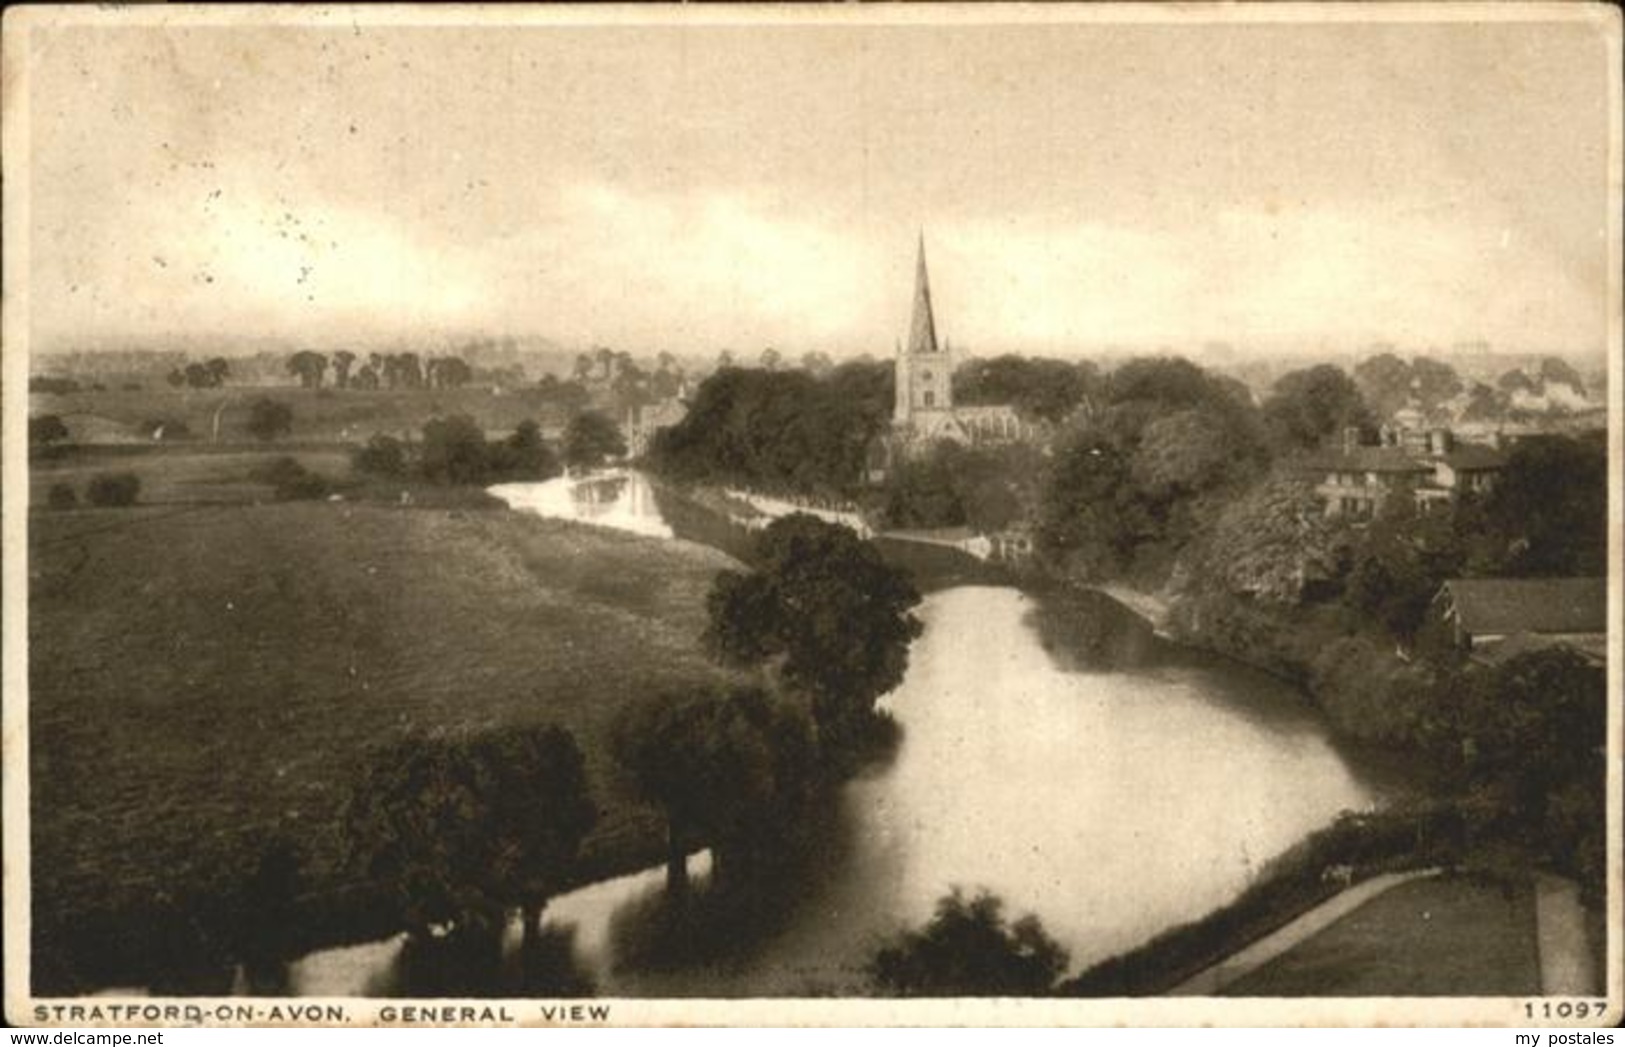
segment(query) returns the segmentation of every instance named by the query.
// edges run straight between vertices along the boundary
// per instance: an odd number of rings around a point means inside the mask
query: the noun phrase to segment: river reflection
[[[1369,807],[1377,796],[1328,743],[1323,726],[1290,688],[1268,677],[1159,642],[1109,600],[1048,608],[1011,587],[960,587],[928,595],[919,611],[927,629],[911,650],[908,677],[884,702],[905,729],[893,763],[845,786],[812,861],[745,903],[706,897],[702,861],[697,902],[681,913],[667,907],[659,869],[583,888],[549,906],[547,928],[572,943],[571,975],[605,996],[806,995],[858,991],[866,963],[887,936],[928,919],[937,900],[954,886],[989,888],[1005,899],[1011,917],[1031,911],[1070,952],[1073,972],[1232,900],[1268,860],[1347,809]],[[340,994],[410,990],[378,979],[379,972],[401,969],[398,942],[305,960],[294,972],[298,991]]]
[[[513,509],[532,512],[552,518],[568,519],[657,538],[673,538],[673,530],[664,520],[648,479],[638,472],[627,470],[610,470],[584,475],[566,475],[538,483],[512,483],[493,486],[487,490]]]

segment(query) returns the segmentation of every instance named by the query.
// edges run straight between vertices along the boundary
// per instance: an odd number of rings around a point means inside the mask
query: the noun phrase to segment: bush
[[[355,471],[363,474],[398,479],[407,473],[407,464],[405,446],[399,439],[382,434],[373,436],[366,445],[353,453],[352,466]]]
[[[78,499],[76,493],[71,485],[61,482],[52,485],[48,492],[47,501],[48,506],[54,510],[72,509],[78,505]]]
[[[1046,996],[1067,964],[1067,953],[1030,914],[1008,924],[1003,916],[1001,899],[982,890],[968,901],[957,887],[938,901],[934,917],[923,929],[906,932],[877,952],[868,970],[875,989],[882,994],[902,996]]]
[[[139,493],[140,479],[132,473],[101,473],[92,478],[87,488],[87,497],[91,504],[101,507],[129,506],[135,503]]]
[[[246,428],[249,433],[259,439],[268,441],[278,436],[290,433],[292,428],[293,414],[292,410],[287,404],[265,398],[261,398],[254,401],[250,406]]]
[[[273,486],[274,496],[279,500],[307,500],[327,497],[332,487],[325,478],[308,470],[292,457],[282,456],[254,469],[250,475],[253,480]]]
[[[30,449],[37,452],[53,444],[70,439],[71,434],[59,415],[52,414],[29,417],[28,436]]]

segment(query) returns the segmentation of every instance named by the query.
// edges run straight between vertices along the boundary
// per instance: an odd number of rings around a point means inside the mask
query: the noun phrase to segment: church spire
[[[917,258],[916,285],[907,349],[907,354],[936,353],[938,348],[932,310],[922,229],[919,236]]]

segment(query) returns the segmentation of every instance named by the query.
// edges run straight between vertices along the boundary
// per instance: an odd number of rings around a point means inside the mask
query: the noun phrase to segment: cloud
[[[716,192],[691,196],[638,194],[600,183],[580,183],[562,189],[556,212],[535,229],[510,236],[501,250],[515,259],[501,277],[511,295],[545,303],[546,312],[530,319],[582,340],[751,348],[773,344],[824,343],[867,333],[865,320],[883,289],[876,287],[874,254],[839,230],[800,216],[789,216],[745,197]]]

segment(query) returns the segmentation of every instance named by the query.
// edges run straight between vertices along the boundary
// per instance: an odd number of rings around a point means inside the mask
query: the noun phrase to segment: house
[[[1304,467],[1319,480],[1315,489],[1330,516],[1373,517],[1391,495],[1403,491],[1423,510],[1452,501],[1464,493],[1482,494],[1492,490],[1500,472],[1505,468],[1506,457],[1498,447],[1457,442],[1451,430],[1437,427],[1421,434],[1385,426],[1380,445],[1362,444],[1359,429],[1346,429],[1339,451],[1310,456]]]
[[[1498,578],[1490,579],[1453,579],[1445,582],[1434,599],[1434,607],[1457,648],[1476,661],[1492,664],[1528,650],[1559,645],[1568,646],[1600,664],[1605,652],[1607,628],[1607,584],[1604,578]]]

